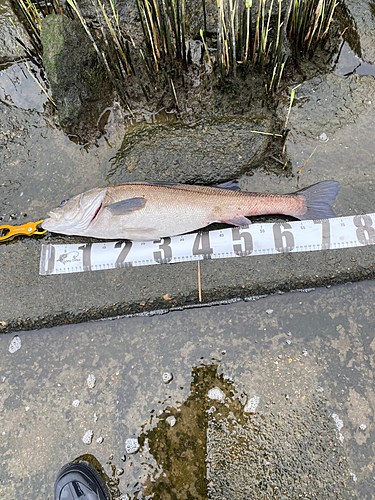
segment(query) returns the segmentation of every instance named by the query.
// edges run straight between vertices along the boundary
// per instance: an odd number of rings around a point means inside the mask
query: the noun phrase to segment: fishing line
[[[43,275],[64,274],[79,272],[183,262],[210,259],[235,258],[239,257],[326,250],[359,247],[375,244],[375,213],[318,220],[299,221],[276,223],[257,223],[243,228],[236,227],[164,238],[158,240],[142,242],[123,241],[111,241],[92,243],[57,245],[42,245],[39,274]]]

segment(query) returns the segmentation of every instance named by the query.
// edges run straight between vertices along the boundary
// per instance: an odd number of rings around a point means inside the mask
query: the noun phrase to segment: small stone
[[[339,431],[343,428],[344,424],[342,420],[341,420],[337,414],[333,413],[332,416],[333,419],[336,425],[337,430]]]
[[[253,397],[249,399],[246,405],[245,404],[244,412],[248,413],[248,412],[252,413],[256,413],[255,412],[259,403],[260,399],[258,396],[254,395]]]
[[[103,437],[99,436],[101,437],[98,437],[96,441],[98,444],[102,444],[104,440]]]
[[[124,469],[122,468],[117,468],[116,470],[116,474],[117,476],[121,476],[124,472]]]
[[[367,427],[366,424],[361,424],[359,427],[360,430],[364,431],[366,428]]]
[[[87,378],[87,384],[90,389],[94,388],[96,384],[96,379],[94,375],[92,374],[90,374]]]
[[[170,383],[173,379],[173,374],[169,372],[164,372],[162,375],[162,379],[165,384],[166,384]]]
[[[21,348],[21,338],[17,335],[12,338],[12,339],[9,346],[9,352],[12,354]]]
[[[267,308],[266,313],[270,315],[271,314],[272,314],[274,310],[272,309],[268,309]]]
[[[96,413],[95,412],[93,418],[95,424],[98,420],[98,417]]]
[[[320,134],[319,139],[321,142],[328,142],[329,139],[326,133],[323,132],[324,133]]]
[[[176,418],[173,416],[169,416],[166,420],[172,428],[174,426],[176,422]]]
[[[91,430],[87,430],[82,439],[83,443],[87,445],[91,444],[93,436],[93,431]]]
[[[80,403],[80,402],[79,400],[75,400],[72,402],[72,406],[74,407],[78,407]]]
[[[125,448],[127,453],[130,454],[137,452],[139,448],[139,443],[137,438],[128,438],[125,443]]]
[[[208,392],[207,396],[212,400],[216,400],[222,402],[223,402],[225,398],[225,394],[219,387],[215,387],[211,389]]]
[[[286,342],[289,346],[292,342],[290,341],[292,340],[287,339]]]

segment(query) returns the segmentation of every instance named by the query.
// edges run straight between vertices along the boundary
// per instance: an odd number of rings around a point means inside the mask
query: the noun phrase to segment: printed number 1
[[[78,250],[82,250],[83,252],[83,269],[86,271],[91,271],[91,251],[92,243],[89,243],[78,247]]]

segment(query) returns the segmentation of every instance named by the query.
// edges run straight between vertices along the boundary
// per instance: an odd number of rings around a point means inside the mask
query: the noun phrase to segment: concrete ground
[[[375,283],[369,282],[272,296],[254,301],[170,313],[165,315],[88,323],[0,336],[0,449],[3,465],[0,472],[1,497],[5,500],[19,498],[52,499],[54,479],[60,467],[67,462],[83,456],[100,468],[115,498],[212,499],[274,498],[287,499],[374,499],[375,484],[374,423],[375,405],[374,380],[375,362],[374,317]]]

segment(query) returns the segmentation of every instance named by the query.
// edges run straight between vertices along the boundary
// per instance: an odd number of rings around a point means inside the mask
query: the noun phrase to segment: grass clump
[[[92,43],[122,102],[130,109],[131,105],[128,89],[130,81],[135,81],[147,100],[151,100],[159,90],[168,89],[177,110],[179,106],[176,82],[180,88],[186,84],[190,63],[186,31],[186,3],[190,0],[137,0],[142,33],[142,41],[135,42],[122,25],[113,0],[91,0],[96,17],[94,22],[87,20],[81,11],[78,0],[68,0],[64,12],[57,0],[53,0],[49,7],[41,7],[38,0],[16,0],[28,26],[33,56],[41,59],[42,49],[39,36],[42,17],[51,11],[65,14],[80,21]],[[240,76],[244,78],[255,71],[265,76],[265,88],[269,94],[275,93],[280,85],[290,53],[296,58],[312,54],[327,37],[338,0],[217,0],[217,19],[216,40],[209,42],[206,30],[206,3],[202,0],[204,22],[200,30],[200,37],[203,43],[203,52],[217,81],[235,80]]]

